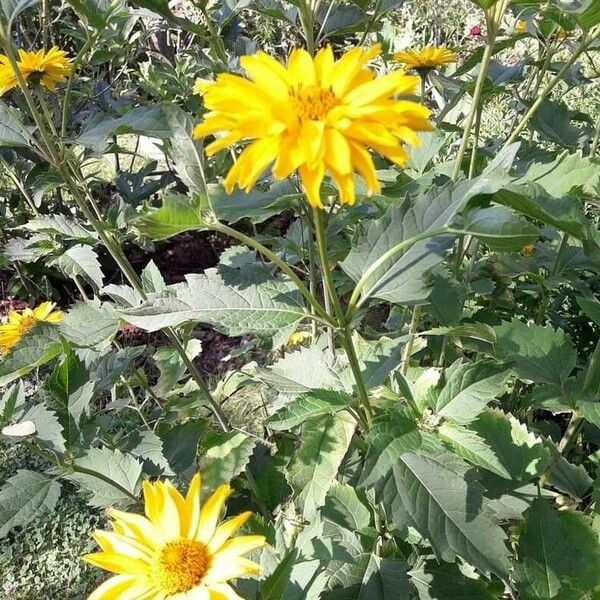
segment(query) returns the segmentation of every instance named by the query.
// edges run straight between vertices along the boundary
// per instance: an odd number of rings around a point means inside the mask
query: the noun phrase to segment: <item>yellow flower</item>
[[[522,247],[522,248],[520,252],[522,256],[527,257],[531,256],[535,250],[535,245],[533,244],[529,244]]]
[[[302,345],[303,343],[312,339],[312,335],[308,332],[300,331],[292,334],[288,340],[286,345],[290,348],[293,348]]]
[[[399,63],[404,64],[407,68],[416,70],[425,69],[434,69],[457,61],[457,55],[452,51],[444,47],[439,47],[429,46],[422,49],[411,49],[399,52],[394,55],[394,60]]]
[[[195,88],[204,94],[204,103],[208,111],[204,121],[195,127],[194,134],[196,138],[218,133],[225,134],[205,147],[209,156],[242,140],[253,140],[239,156],[223,182],[229,194],[236,184],[248,192],[271,164],[275,179],[285,179],[297,170],[310,203],[314,207],[323,207],[320,188],[326,172],[330,174],[339,189],[342,203],[353,204],[355,200],[354,172],[364,177],[369,194],[378,193],[380,188],[369,147],[398,165],[404,165],[408,157],[403,143],[418,145],[419,139],[415,132],[432,130],[428,109],[412,101],[397,99],[395,95],[411,95],[416,93],[419,79],[399,71],[379,76],[366,64],[381,52],[379,45],[367,50],[353,48],[336,61],[331,47],[322,48],[313,59],[304,49],[292,50],[286,66],[263,52],[241,58],[241,63],[250,79],[230,74],[220,74],[213,83],[200,82]]]
[[[514,29],[515,33],[519,34],[524,33],[528,31],[528,22],[525,20],[517,20],[514,26]]]
[[[10,311],[7,322],[0,326],[0,352],[5,354],[13,348],[29,330],[30,330],[39,322],[47,322],[53,324],[61,323],[64,314],[58,310],[54,310],[56,304],[51,302],[44,302],[33,309],[27,308],[22,311]]]
[[[228,583],[232,579],[260,573],[260,566],[242,555],[265,544],[265,536],[251,535],[232,537],[253,513],[246,512],[219,523],[226,500],[232,491],[228,485],[221,486],[201,505],[200,499],[201,477],[197,473],[192,480],[185,498],[170,482],[144,482],[145,516],[112,509],[109,513],[112,520],[113,532],[96,531],[93,536],[103,551],[83,556],[87,562],[116,574],[101,585],[89,596],[88,600],[142,599],[147,600],[242,600]]]
[[[26,51],[22,49],[18,50],[19,57],[17,65],[24,79],[31,79],[39,82],[51,91],[55,90],[56,84],[66,81],[72,70],[73,66],[65,52],[53,46],[50,50]],[[17,86],[17,79],[10,63],[5,55],[0,54],[0,96]]]

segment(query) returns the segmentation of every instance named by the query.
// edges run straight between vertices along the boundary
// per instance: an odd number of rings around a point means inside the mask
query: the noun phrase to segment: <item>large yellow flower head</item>
[[[72,70],[73,66],[65,52],[53,46],[50,50],[26,51],[22,49],[18,50],[19,57],[17,63],[20,72],[24,79],[35,79],[51,91],[55,90],[56,84],[66,81]],[[0,96],[17,86],[17,79],[13,69],[7,57],[0,54]]]
[[[394,60],[410,69],[421,70],[429,70],[438,68],[451,63],[456,62],[457,58],[455,53],[444,47],[439,47],[429,46],[421,49],[411,49],[399,52],[394,55]]]
[[[275,179],[285,179],[297,170],[311,206],[323,207],[320,188],[327,171],[339,188],[340,200],[350,205],[355,202],[354,172],[358,172],[364,179],[369,193],[379,193],[380,187],[369,148],[374,150],[398,165],[404,165],[408,157],[404,144],[418,145],[419,139],[415,131],[431,131],[430,111],[418,103],[396,97],[416,94],[419,79],[399,71],[379,76],[366,64],[380,53],[379,45],[367,50],[353,48],[336,61],[330,46],[322,49],[313,57],[303,49],[293,49],[286,66],[264,52],[241,58],[241,64],[250,79],[231,74],[220,74],[214,82],[197,82],[196,91],[204,94],[204,104],[208,111],[203,122],[195,127],[194,134],[196,138],[219,133],[224,135],[206,146],[207,155],[211,155],[242,140],[252,140],[239,156],[223,182],[229,194],[236,184],[248,192],[271,164]]]
[[[258,535],[233,536],[253,513],[246,512],[219,523],[225,502],[232,490],[228,485],[220,486],[202,505],[200,501],[201,479],[198,473],[192,480],[185,498],[170,482],[144,482],[145,516],[111,509],[110,513],[114,532],[96,531],[94,537],[103,551],[83,556],[87,562],[116,574],[101,585],[89,596],[88,600],[242,600],[228,583],[231,579],[259,574],[260,565],[243,557],[244,554],[265,544],[265,537]]]
[[[61,323],[63,316],[63,312],[54,309],[57,304],[50,302],[44,302],[33,309],[27,308],[22,311],[10,311],[7,322],[0,326],[0,353],[6,354],[20,341],[22,337],[38,323],[43,322],[54,324]]]

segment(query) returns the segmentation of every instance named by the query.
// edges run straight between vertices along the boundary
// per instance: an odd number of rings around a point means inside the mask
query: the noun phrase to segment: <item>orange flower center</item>
[[[305,87],[300,85],[290,90],[290,96],[297,113],[300,121],[313,120],[321,120],[325,118],[332,109],[340,103],[332,90],[323,88],[317,85],[313,85]]]
[[[37,320],[34,316],[27,316],[20,321],[18,325],[18,331],[20,335],[23,335],[31,329],[35,325]]]
[[[173,594],[189,591],[201,581],[210,565],[210,557],[204,544],[197,541],[186,539],[181,539],[176,541],[167,543],[162,549],[157,558],[154,571],[157,585],[164,591]]]

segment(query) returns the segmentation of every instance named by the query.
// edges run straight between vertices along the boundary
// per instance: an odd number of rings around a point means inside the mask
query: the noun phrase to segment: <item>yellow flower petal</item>
[[[148,579],[129,575],[117,575],[109,579],[102,584],[88,596],[88,600],[148,600],[156,598],[156,594],[157,590]]]
[[[252,512],[248,511],[229,519],[217,527],[217,529],[207,545],[210,551],[214,553],[241,527],[245,524],[252,514]]]
[[[150,574],[150,564],[148,561],[129,557],[115,552],[98,552],[82,556],[85,561],[93,565],[113,573],[145,576]]]
[[[245,600],[240,596],[227,584],[215,584],[211,585],[209,589],[210,595],[210,600]]]
[[[232,491],[230,485],[221,485],[216,490],[206,501],[201,509],[199,526],[195,539],[207,545],[215,533],[218,521],[219,521],[226,501]]]
[[[222,583],[245,576],[255,576],[260,574],[261,570],[260,565],[250,560],[243,558],[238,558],[232,559],[228,556],[221,560],[217,554],[214,561],[204,579],[204,584],[210,587],[215,584]]]

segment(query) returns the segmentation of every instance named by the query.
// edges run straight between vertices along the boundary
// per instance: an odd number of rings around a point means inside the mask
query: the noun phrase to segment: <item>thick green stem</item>
[[[326,291],[330,298],[338,324],[341,328],[343,342],[353,374],[357,388],[359,399],[366,418],[366,426],[370,424],[373,416],[373,412],[366,387],[362,375],[360,365],[353,342],[351,327],[342,308],[334,283],[327,250],[326,232],[321,209],[313,208],[313,215],[315,232],[323,277]]]

